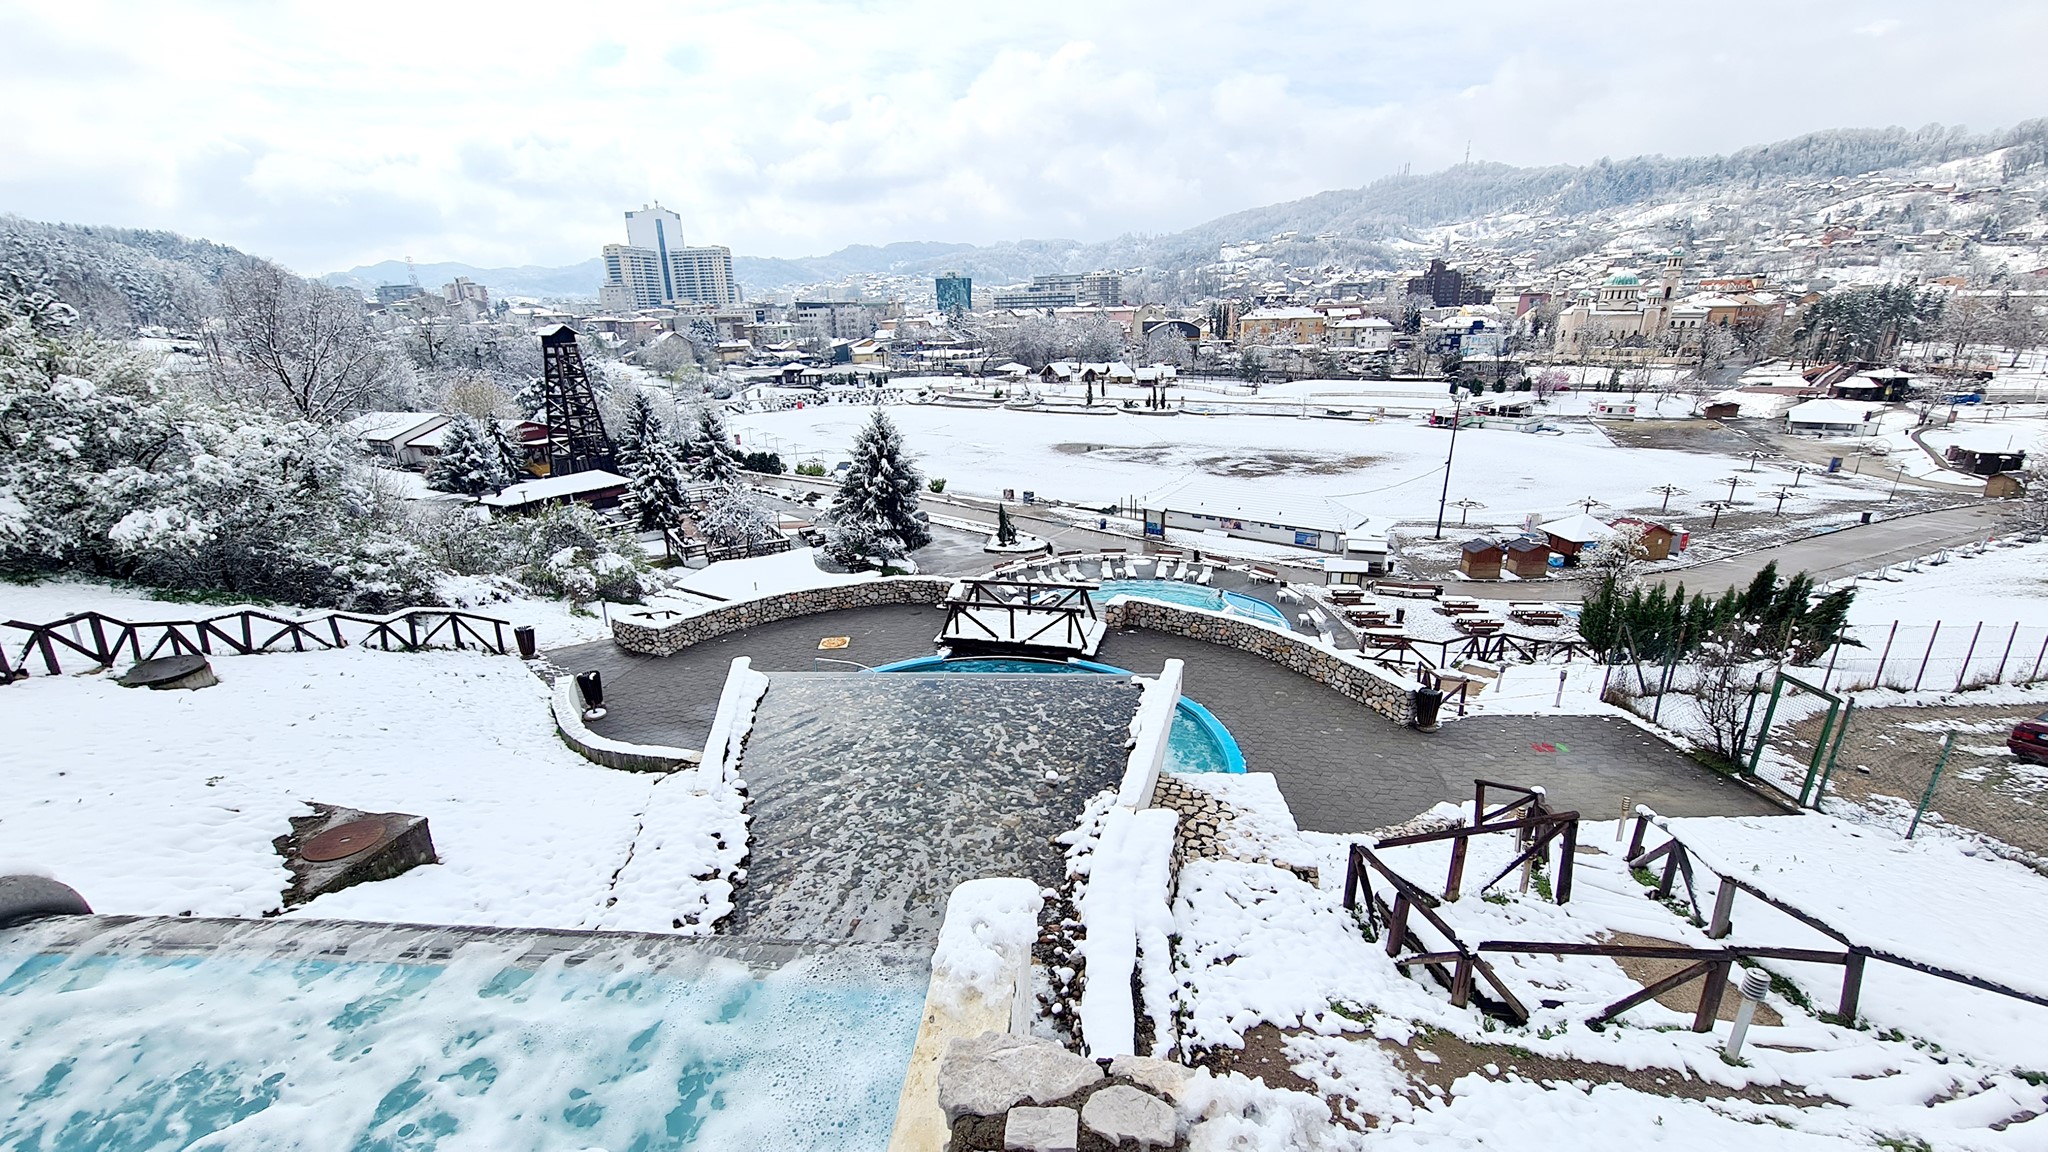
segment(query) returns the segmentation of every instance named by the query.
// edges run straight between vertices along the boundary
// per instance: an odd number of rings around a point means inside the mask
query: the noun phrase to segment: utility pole
[[[1451,437],[1447,453],[1444,479],[1440,499],[1435,532],[1432,539],[1442,539],[1442,530],[1458,431],[1462,421],[1462,397],[1454,388],[1454,410]]]

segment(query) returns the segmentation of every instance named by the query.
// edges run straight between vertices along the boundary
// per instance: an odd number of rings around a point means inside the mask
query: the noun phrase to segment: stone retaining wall
[[[1244,619],[1127,596],[1108,605],[1104,614],[1110,628],[1141,628],[1190,638],[1256,654],[1327,687],[1399,724],[1410,719],[1412,685],[1352,657],[1329,649],[1316,642]]]
[[[613,615],[613,640],[622,648],[639,654],[665,656],[700,642],[759,625],[819,613],[896,604],[936,604],[942,602],[956,582],[951,577],[887,577],[866,582],[767,595],[691,615],[645,610]]]

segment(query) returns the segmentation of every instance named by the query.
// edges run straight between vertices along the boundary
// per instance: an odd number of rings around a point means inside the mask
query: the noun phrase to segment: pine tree
[[[475,418],[467,414],[458,414],[452,421],[442,439],[440,452],[430,464],[427,473],[427,485],[436,490],[476,497],[500,491],[510,482],[496,438]]]
[[[688,503],[687,468],[670,442],[657,436],[635,446],[630,453],[622,453],[621,466],[627,478],[626,504],[634,516],[637,531],[674,530],[684,523]]]
[[[1006,505],[999,504],[998,515],[995,536],[997,544],[1003,546],[1011,546],[1017,542],[1017,532],[1007,511]]]
[[[834,558],[851,566],[877,555],[893,560],[930,544],[931,533],[918,511],[922,475],[904,456],[900,432],[878,407],[856,438],[849,467],[829,512],[840,531],[831,547]],[[867,551],[852,552],[856,546]]]
[[[688,458],[691,478],[699,482],[726,485],[740,483],[740,459],[716,407],[705,403],[697,409],[695,427],[685,444],[685,452]]]

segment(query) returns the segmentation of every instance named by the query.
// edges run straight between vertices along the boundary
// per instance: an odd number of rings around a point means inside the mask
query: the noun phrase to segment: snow
[[[482,497],[481,503],[496,508],[517,508],[543,501],[627,486],[627,478],[601,469],[530,480],[511,485],[494,495]]]
[[[1991,548],[1978,552],[1968,549],[1949,550],[1946,564],[1924,562],[1888,569],[1885,579],[1858,579],[1849,617],[1864,645],[1882,645],[1885,627],[1895,620],[1910,624],[1931,624],[1936,621],[2034,624],[2048,615],[2048,542]]]
[[[2048,924],[2036,917],[2010,915],[2014,909],[2048,909],[2048,878],[1960,841],[1936,836],[1907,841],[1892,832],[1817,814],[1798,818],[1762,817],[1670,820],[1669,828],[1701,864],[1724,876],[1731,874],[1824,923],[1856,943],[1928,964],[1986,978],[2037,996],[2048,997],[2048,976],[2042,973],[2039,957],[2048,954]],[[1840,883],[1845,874],[1857,878],[1854,884]]]
[[[932,955],[930,998],[956,1011],[964,1011],[973,997],[990,1004],[1012,992],[1038,934],[1038,915],[1043,901],[1037,886],[1026,878],[990,877],[963,882],[949,896],[939,938]]]
[[[1121,806],[1111,808],[1103,819],[1085,888],[1076,902],[1086,934],[1078,947],[1087,964],[1087,979],[1078,1011],[1082,1034],[1091,1058],[1134,1054],[1136,1007],[1133,1001],[1131,974],[1136,968],[1157,1021],[1173,987],[1169,939],[1173,922],[1167,906],[1177,815],[1168,809],[1131,810]],[[1170,1029],[1161,1025],[1155,1055],[1164,1056],[1171,1043]]]
[[[1296,504],[1320,497],[1364,510],[1380,523],[1435,516],[1448,434],[1401,420],[1375,422],[1234,414],[1207,416],[1188,411],[1169,422],[1121,414],[1099,416],[904,404],[890,410],[921,470],[949,480],[949,490],[994,497],[1008,487],[1096,508],[1194,476],[1204,477],[1204,497],[1248,507],[1268,504],[1278,489]],[[1570,512],[1581,497],[1618,509],[1655,510],[1662,498],[1649,489],[1668,482],[1688,491],[1671,499],[1669,518],[1704,516],[1701,504],[1726,490],[1717,484],[1741,459],[1712,453],[1618,447],[1589,425],[1572,425],[1577,434],[1542,438],[1491,427],[1460,432],[1451,495],[1476,499],[1512,519],[1527,511],[1556,517]],[[865,415],[858,407],[827,405],[799,410],[734,415],[731,423],[751,438],[774,435],[789,458],[842,459]],[[1807,480],[1830,500],[1882,500],[1885,477],[1835,476]],[[1778,482],[1778,474],[1767,465],[1759,482]],[[1571,476],[1578,487],[1561,487],[1559,476]]]
[[[631,923],[670,929],[673,920],[717,904],[725,878],[693,879],[744,851],[744,824],[729,797],[694,797],[670,777],[607,770],[581,759],[557,737],[546,687],[515,659],[469,652],[392,653],[348,650],[212,658],[221,684],[194,692],[125,690],[106,675],[35,676],[0,689],[0,779],[8,780],[0,837],[9,864],[28,864],[78,889],[98,912],[114,914],[255,917],[277,908],[290,876],[271,842],[313,801],[427,816],[440,861],[397,877],[320,897],[287,915],[430,923],[581,928]],[[631,857],[642,828],[672,845],[691,844],[653,885],[615,890],[615,877]]]
[[[1548,1152],[1560,1148],[1615,1149],[1649,1147],[1677,1152],[1718,1152],[1736,1148],[1761,1152],[1809,1152],[1870,1147],[1860,1136],[1815,1134],[1777,1126],[1773,1120],[1788,1109],[1748,1105],[1740,1101],[1703,1101],[1652,1095],[1618,1085],[1540,1084],[1516,1077],[1500,1082],[1473,1073],[1456,1080],[1448,1099],[1414,1111],[1411,1121],[1397,1126],[1370,1146],[1377,1150],[1456,1148],[1508,1152]]]
[[[1125,772],[1119,785],[1118,804],[1126,808],[1139,809],[1150,804],[1156,783],[1168,750],[1168,744],[1181,693],[1184,665],[1180,659],[1167,659],[1157,677],[1140,679],[1141,699],[1130,723],[1132,739]]]
[[[689,573],[674,584],[680,590],[732,600],[774,595],[807,589],[837,586],[877,579],[874,572],[834,573],[818,569],[816,550],[809,548],[798,548],[778,554],[717,562]]]

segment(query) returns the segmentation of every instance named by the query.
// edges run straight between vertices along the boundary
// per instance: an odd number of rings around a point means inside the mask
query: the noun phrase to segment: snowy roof
[[[452,422],[445,420],[422,428],[398,442],[400,448],[433,448],[439,451],[453,426]]]
[[[394,441],[423,430],[435,421],[445,422],[447,418],[435,412],[368,412],[349,421],[343,426],[346,433],[360,440],[379,443]]]
[[[583,472],[547,477],[511,485],[496,495],[483,497],[481,503],[492,507],[513,508],[552,499],[556,499],[613,488],[625,487],[627,479],[604,469]]]
[[[1364,317],[1355,319],[1342,319],[1331,322],[1329,326],[1334,328],[1355,329],[1392,328],[1391,322],[1379,317]]]
[[[1788,410],[1786,414],[1788,421],[1795,423],[1830,424],[1862,424],[1870,418],[1873,408],[1867,403],[1835,399],[1813,399],[1797,405]]]
[[[1320,318],[1322,314],[1310,308],[1302,307],[1276,307],[1256,309],[1243,315],[1240,320],[1291,320]]]
[[[1538,529],[1548,534],[1573,543],[1585,543],[1602,539],[1612,534],[1612,527],[1589,514],[1581,513],[1540,524]]]

